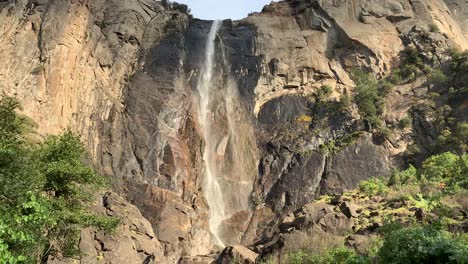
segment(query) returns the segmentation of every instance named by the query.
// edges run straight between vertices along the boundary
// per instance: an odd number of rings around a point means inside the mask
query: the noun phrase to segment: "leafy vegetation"
[[[370,197],[379,196],[382,204],[371,203],[373,215],[363,206],[358,219],[359,223],[366,217],[370,217],[375,221],[382,221],[383,227],[379,228],[374,236],[375,243],[369,243],[364,250],[358,252],[353,249],[339,246],[332,247],[320,253],[315,250],[306,248],[288,253],[285,257],[287,263],[315,264],[344,263],[467,263],[468,249],[468,235],[448,232],[448,225],[462,223],[463,219],[453,213],[464,204],[451,205],[459,197],[461,203],[466,203],[468,155],[457,155],[450,152],[432,156],[425,160],[419,169],[411,165],[406,170],[394,172],[388,180],[383,178],[374,178],[361,182],[356,190],[343,194],[344,199],[362,199],[363,204],[367,204]],[[409,207],[420,208],[425,212],[437,213],[437,218],[432,218],[427,222],[418,220],[412,215],[413,221],[408,221],[407,215]],[[391,208],[391,204],[399,202],[400,207]],[[326,202],[331,197],[324,197],[319,201]],[[402,218],[394,215],[403,214]],[[265,263],[276,263],[272,260]]]
[[[291,253],[286,256],[286,263],[295,264],[364,264],[371,263],[369,259],[366,257],[358,255],[354,250],[349,249],[345,247],[341,247],[337,248],[331,249],[320,255],[310,255],[302,251]]]
[[[356,85],[356,94],[354,99],[359,109],[360,113],[363,117],[369,123],[371,127],[380,127],[382,123],[379,117],[383,112],[384,106],[384,98],[382,94],[379,90],[379,83],[376,78],[371,75],[360,70],[354,70],[353,75]]]
[[[411,126],[412,120],[409,118],[404,118],[400,120],[399,123],[399,127],[402,128],[402,129],[407,128]]]
[[[51,136],[41,143],[36,145],[27,142],[27,136],[23,133],[26,119],[18,116],[14,111],[20,106],[15,99],[3,96],[0,100],[0,263],[31,263],[38,262],[48,255],[58,252],[66,256],[72,256],[78,254],[77,244],[79,237],[79,230],[84,227],[93,226],[110,232],[118,223],[117,219],[99,216],[88,212],[87,208],[92,196],[91,191],[96,187],[101,186],[105,183],[105,179],[96,173],[83,162],[85,150],[78,137],[69,131],[59,136]]]
[[[304,251],[291,252],[287,254],[285,263],[296,264],[354,264],[387,263],[403,264],[410,263],[467,263],[468,259],[468,237],[465,235],[457,235],[450,233],[439,223],[428,225],[404,227],[398,224],[392,223],[381,228],[382,241],[376,249],[370,248],[362,255],[358,254],[355,250],[344,247],[330,249],[322,254],[308,254]],[[267,263],[274,263],[274,261],[264,262]]]
[[[467,237],[458,237],[444,230],[441,225],[433,224],[434,225],[418,226],[406,228],[398,227],[384,233],[384,242],[378,253],[378,257],[379,263],[468,263],[468,250]]]
[[[335,140],[331,140],[326,143],[322,144],[319,146],[319,150],[324,154],[330,154],[335,153],[348,146],[355,142],[361,135],[361,133],[359,132],[354,132],[354,133],[341,137]]]
[[[325,98],[329,96],[333,93],[333,88],[331,86],[327,85],[323,85],[323,87],[322,85],[318,92],[318,97],[321,98]]]
[[[450,65],[449,64],[450,71],[452,75],[452,84],[453,84],[460,78],[465,74],[468,73],[468,50],[462,51],[461,51],[457,49],[450,49],[449,53],[452,59]]]
[[[363,181],[361,181],[358,187],[359,190],[364,193],[370,196],[372,196],[386,193],[388,190],[387,185],[385,180],[381,178],[371,178],[371,179]]]
[[[433,24],[430,24],[429,27],[429,31],[432,32],[440,32],[440,30],[437,25]]]

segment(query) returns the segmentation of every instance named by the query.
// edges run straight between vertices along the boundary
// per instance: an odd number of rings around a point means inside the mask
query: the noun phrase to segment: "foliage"
[[[80,228],[88,226],[95,226],[108,231],[118,224],[118,219],[102,217],[87,212],[87,203],[90,199],[92,193],[85,191],[101,185],[105,182],[103,177],[98,175],[83,163],[85,151],[78,137],[67,131],[64,135],[48,137],[43,143],[36,145],[29,144],[22,133],[25,119],[17,116],[15,112],[19,105],[13,98],[3,97],[0,101],[0,263],[11,263],[38,262],[44,255],[59,251],[66,255],[72,255],[78,253],[76,246]]]
[[[401,119],[399,122],[399,127],[403,129],[403,128],[407,128],[411,126],[412,122],[412,120],[411,119],[406,117],[406,118]]]
[[[303,114],[296,118],[296,122],[299,123],[311,123],[313,118],[311,116],[307,115],[305,115]]]
[[[318,92],[318,97],[321,98],[325,98],[329,96],[333,93],[333,88],[331,86],[327,85],[323,85],[323,87],[322,85]]]
[[[340,100],[339,103],[338,109],[340,112],[344,112],[348,111],[351,105],[351,100],[349,96],[345,94],[346,95],[342,95]]]
[[[467,73],[468,73],[468,50],[462,51],[456,49],[452,49],[448,51],[451,57],[452,57],[452,61],[450,65],[450,72],[452,73],[453,77],[453,81],[455,81],[462,76]]]
[[[445,83],[448,81],[448,77],[445,74],[441,69],[434,69],[429,75],[429,81],[433,82],[434,83]]]
[[[382,144],[384,143],[386,139],[390,139],[392,136],[393,135],[392,130],[391,131],[388,127],[382,126],[381,126],[374,132],[373,136],[374,142],[377,144]]]
[[[427,71],[425,66],[428,66],[423,63],[423,59],[421,58],[420,53],[417,48],[411,47],[404,50],[401,55],[401,62],[399,68],[395,69],[391,76],[389,77],[389,81],[395,84],[400,84],[406,81],[412,81],[416,79],[421,69],[423,72]]]
[[[355,251],[345,247],[337,247],[339,248],[334,248],[327,251],[322,254],[316,255],[310,255],[302,251],[293,252],[286,255],[286,263],[293,264],[371,264],[370,260],[366,257],[358,255]]]
[[[383,245],[378,252],[379,263],[467,263],[468,261],[468,244],[436,225],[424,226],[405,228],[394,228],[389,232],[385,232]]]
[[[394,172],[390,177],[388,183],[389,186],[398,186],[404,184],[408,184],[417,181],[417,170],[414,166],[410,164],[408,169],[405,170],[400,172],[401,171]]]
[[[429,27],[429,31],[432,32],[440,32],[440,30],[438,26],[434,24],[430,24]]]
[[[453,184],[461,184],[465,189],[467,186],[466,175],[468,164],[468,156],[466,155],[461,156],[461,157],[450,152],[447,152],[442,154],[432,156],[423,162],[421,172],[421,176],[429,180],[436,181],[440,181]]]
[[[462,153],[468,151],[468,122],[461,122],[452,127],[446,127],[440,134],[437,139],[437,148],[440,150],[455,150]]]
[[[335,140],[331,140],[326,143],[322,144],[319,146],[319,150],[324,154],[330,154],[335,153],[352,144],[361,136],[361,132],[354,132],[354,133],[341,137]]]
[[[371,179],[363,181],[361,181],[358,187],[360,191],[370,196],[372,196],[386,193],[388,190],[385,179],[381,178],[371,178]]]
[[[440,198],[441,198],[440,194],[432,195],[427,196],[425,197],[420,193],[415,196],[409,196],[409,201],[413,204],[418,208],[421,208],[427,211],[431,211],[432,210],[436,207],[440,205]]]
[[[360,70],[355,70],[353,73],[353,77],[356,84],[356,89],[357,91],[354,99],[359,109],[360,113],[363,117],[370,125],[374,127],[378,127],[381,125],[381,121],[378,116],[383,113],[384,103],[384,99],[382,95],[379,91],[379,83],[376,78],[371,75]]]
[[[296,252],[290,253],[287,255],[287,259],[290,264],[300,264],[305,263],[307,259],[309,256],[305,253],[302,251],[298,251]]]
[[[364,264],[371,263],[369,259],[366,257],[358,255],[355,251],[344,247],[340,247],[342,248],[337,248],[327,251],[324,255],[320,256],[314,256],[310,257],[309,263],[314,264]]]

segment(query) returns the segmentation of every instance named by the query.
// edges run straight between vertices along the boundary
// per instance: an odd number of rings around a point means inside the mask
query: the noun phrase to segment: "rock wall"
[[[158,241],[146,251],[159,251],[169,264],[184,256],[208,255],[212,247],[208,230],[208,208],[201,189],[203,143],[193,103],[193,96],[202,60],[206,38],[211,22],[193,19],[181,9],[177,10],[153,0],[54,0],[0,0],[0,56],[4,63],[0,70],[0,91],[10,95],[16,95],[23,105],[23,112],[37,122],[37,135],[55,134],[68,128],[82,135],[96,168],[103,173],[112,177],[115,190],[138,208],[152,226],[145,232]],[[354,84],[349,74],[354,67],[361,67],[380,77],[390,73],[397,64],[400,53],[409,45],[419,47],[423,44],[418,36],[431,25],[436,25],[440,31],[428,33],[436,52],[427,55],[429,60],[444,62],[443,50],[449,47],[468,48],[468,2],[464,0],[430,0],[374,1],[354,0],[332,1],[310,0],[290,0],[268,5],[262,11],[239,21],[224,21],[218,36],[232,67],[226,70],[238,83],[239,93],[255,127],[259,149],[258,178],[252,199],[256,210],[243,239],[244,245],[256,241],[284,214],[309,202],[320,193],[340,193],[355,186],[360,180],[389,174],[393,166],[398,166],[401,155],[415,140],[412,135],[416,134],[420,145],[430,145],[430,125],[425,125],[426,115],[414,121],[416,131],[397,129],[397,122],[407,116],[414,98],[425,93],[424,79],[410,85],[399,85],[388,97],[384,120],[387,127],[396,131],[393,138],[378,143],[352,103],[346,111],[338,110],[342,101],[354,94]],[[343,140],[350,141],[345,147],[327,152],[327,146]],[[326,99],[318,95],[324,86],[332,88]],[[93,231],[84,231],[83,236],[89,236]],[[157,254],[140,255],[139,259]],[[147,261],[156,261],[154,256]]]

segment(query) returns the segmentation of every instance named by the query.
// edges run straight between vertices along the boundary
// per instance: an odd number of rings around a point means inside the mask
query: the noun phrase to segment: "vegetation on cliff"
[[[402,52],[399,67],[390,75],[379,79],[362,70],[355,69],[352,73],[356,88],[353,100],[368,131],[374,134],[374,139],[380,138],[377,143],[392,141],[393,133],[397,134],[403,131],[412,131],[415,145],[409,145],[402,157],[406,164],[406,170],[396,170],[387,178],[378,177],[360,182],[357,188],[334,197],[324,196],[312,203],[308,208],[315,206],[325,212],[331,205],[336,214],[342,213],[347,214],[347,220],[340,220],[343,225],[350,224],[353,229],[337,236],[343,238],[342,242],[328,241],[338,237],[331,234],[331,238],[324,237],[319,241],[310,236],[314,243],[302,241],[298,244],[307,246],[281,252],[273,257],[266,257],[264,263],[407,263],[468,263],[468,237],[466,232],[468,205],[467,201],[468,193],[468,125],[463,116],[466,105],[466,75],[468,71],[468,51],[447,50],[444,54],[446,58],[445,62],[435,64],[427,59],[424,54],[434,52],[430,47],[430,43],[426,43],[426,50],[421,51],[414,47],[409,47]],[[392,125],[386,116],[386,98],[396,86],[412,85],[416,80],[428,90],[414,96],[408,115]],[[432,129],[433,136],[418,134],[416,126],[422,117],[426,127]],[[321,150],[339,152],[341,144],[332,141],[320,146]],[[292,225],[300,231],[306,233],[309,227],[300,226],[300,212],[295,220],[282,226]],[[326,224],[325,220],[317,220],[319,224]],[[309,217],[317,217],[311,213]]]
[[[304,264],[359,263],[468,263],[468,235],[463,231],[467,208],[468,186],[468,155],[457,155],[450,152],[432,156],[425,160],[419,169],[412,166],[402,171],[395,171],[389,179],[375,178],[361,182],[355,190],[345,193],[340,197],[323,196],[315,203],[320,204],[335,204],[337,200],[353,203],[355,214],[351,219],[354,232],[347,234],[348,238],[358,234],[368,236],[364,246],[356,248],[339,246],[330,248],[326,236],[319,243],[325,245],[314,244],[309,248],[304,248],[298,251],[288,252],[281,258],[280,263]],[[278,263],[276,258],[267,258],[263,263]]]
[[[117,219],[95,215],[88,210],[92,197],[91,190],[104,184],[106,179],[96,173],[83,162],[85,150],[78,137],[70,132],[66,132],[59,136],[51,136],[39,143],[32,143],[27,134],[28,128],[26,119],[17,115],[15,111],[19,106],[15,99],[3,96],[0,100],[0,263],[32,263],[37,262],[51,254],[59,252],[68,257],[79,253],[77,247],[80,228],[92,226],[111,231],[118,223]]]

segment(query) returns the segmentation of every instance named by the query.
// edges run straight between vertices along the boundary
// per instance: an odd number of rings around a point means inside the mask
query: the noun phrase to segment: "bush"
[[[408,117],[401,119],[399,122],[399,127],[402,129],[410,127],[412,123],[412,120],[409,118]]]
[[[432,32],[440,32],[440,30],[437,25],[433,24],[430,24],[429,27],[429,31]]]
[[[424,161],[422,166],[421,173],[422,176],[429,180],[436,181],[447,181],[452,178],[456,178],[462,173],[462,169],[459,156],[456,155],[450,152],[448,152],[441,154],[432,156]]]
[[[429,81],[430,81],[437,84],[445,83],[448,81],[448,77],[445,74],[441,69],[436,69],[430,73],[429,77]]]
[[[409,168],[403,171],[399,172],[394,172],[391,176],[388,182],[389,186],[397,186],[399,185],[412,183],[417,181],[417,169],[412,165],[410,165]]]
[[[415,227],[394,229],[384,234],[384,242],[378,253],[378,257],[379,263],[396,263],[394,264],[405,263],[468,263],[468,244],[455,237],[449,233],[436,226],[424,226],[422,227]]]
[[[394,71],[389,78],[389,81],[394,84],[402,84],[403,82],[403,78],[402,78],[400,69],[398,69],[394,70]]]
[[[305,115],[303,114],[296,118],[296,122],[299,123],[311,123],[313,119],[311,116],[307,115]]]
[[[362,256],[358,255],[354,250],[343,247],[337,247],[339,248],[334,248],[327,251],[322,254],[318,255],[311,255],[307,254],[303,251],[299,251],[287,254],[285,263],[292,264],[371,264],[369,258]]]
[[[301,264],[305,263],[307,259],[309,256],[305,253],[302,251],[297,251],[299,252],[295,252],[287,254],[287,257],[288,263],[293,264]]]
[[[379,115],[383,112],[384,102],[383,97],[379,94],[378,85],[378,81],[371,75],[360,70],[355,70],[353,73],[353,77],[356,84],[356,88],[357,92],[355,96],[355,101],[358,106],[360,113],[370,124],[372,126],[376,127],[380,126],[381,120],[380,122]]]
[[[78,137],[69,132],[59,136],[50,137],[38,145],[33,145],[26,142],[23,133],[24,119],[17,116],[15,111],[18,107],[17,101],[9,97],[3,97],[0,101],[0,263],[28,263],[37,262],[47,254],[59,252],[66,256],[78,254],[77,246],[81,227],[94,226],[109,231],[118,224],[118,219],[98,216],[88,212],[88,202],[92,196],[86,189],[91,190],[104,182],[104,178],[85,165],[82,161],[85,151]]]
[[[363,181],[361,181],[358,187],[359,190],[369,196],[379,195],[388,192],[388,187],[386,186],[386,182],[384,179],[380,178],[371,178],[371,179]]]
[[[349,96],[345,94],[346,95],[342,95],[339,102],[338,109],[340,112],[344,112],[348,111],[351,106],[351,100]]]
[[[319,98],[325,98],[329,96],[333,93],[333,88],[331,86],[327,85],[323,85],[319,90],[318,95]]]
[[[370,260],[366,257],[358,255],[354,250],[344,247],[337,248],[331,249],[321,255],[317,255],[309,256],[308,260],[300,263],[323,264],[371,264]]]
[[[391,139],[392,135],[393,135],[392,131],[388,128],[383,126],[379,126],[381,127],[376,131],[374,132],[373,137],[374,143],[378,144],[379,145],[383,144],[387,139]],[[376,121],[378,125],[381,122]]]

